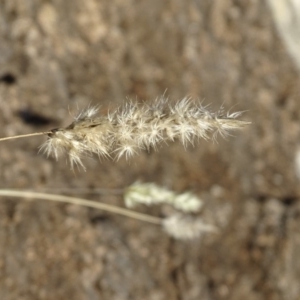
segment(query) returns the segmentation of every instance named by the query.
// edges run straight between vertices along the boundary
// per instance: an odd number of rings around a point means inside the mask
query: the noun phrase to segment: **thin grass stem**
[[[97,188],[77,188],[73,187],[69,188],[59,187],[47,187],[45,188],[38,188],[33,190],[36,192],[46,192],[55,190],[57,194],[58,193],[77,194],[94,194],[103,195],[116,196],[123,195],[125,190],[120,188],[121,189]],[[27,189],[24,191],[32,191],[32,189]],[[25,189],[21,189],[22,192]],[[15,189],[13,190],[17,190],[19,189]]]
[[[101,210],[121,215],[131,218],[150,223],[158,225],[162,225],[162,219],[145,214],[134,212],[130,210],[122,208],[107,204],[95,202],[93,201],[80,198],[58,195],[55,194],[39,193],[28,191],[18,191],[5,189],[1,190],[0,188],[0,196],[12,197],[30,199],[34,199],[47,200],[55,202],[65,203],[83,206],[92,208],[101,209]]]
[[[51,132],[40,132],[36,133],[33,133],[21,135],[13,136],[8,137],[0,138],[0,142],[2,141],[16,139],[29,137],[34,136],[44,135],[51,134]]]

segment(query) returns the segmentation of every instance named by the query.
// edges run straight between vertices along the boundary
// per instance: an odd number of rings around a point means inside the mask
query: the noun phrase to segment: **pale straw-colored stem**
[[[93,208],[100,209],[109,212],[121,215],[142,221],[158,225],[162,225],[162,219],[145,214],[140,213],[131,211],[127,209],[122,208],[107,204],[101,203],[80,198],[52,194],[31,192],[29,191],[19,191],[3,189],[2,191],[0,188],[0,196],[13,197],[32,199],[48,200],[51,201],[71,204],[83,206]]]
[[[50,192],[54,190],[58,193],[77,194],[94,194],[105,195],[114,196],[123,195],[124,193],[124,189],[119,189],[99,188],[80,188],[72,187],[68,188],[62,187],[48,187],[44,188],[38,188],[34,190],[37,192]],[[31,191],[31,189],[29,189],[25,191]],[[24,189],[21,190],[24,191]]]
[[[13,136],[8,137],[0,138],[0,141],[10,140],[15,139],[24,138],[33,136],[46,135],[52,133],[50,132],[40,132],[36,133],[33,133],[21,135]]]

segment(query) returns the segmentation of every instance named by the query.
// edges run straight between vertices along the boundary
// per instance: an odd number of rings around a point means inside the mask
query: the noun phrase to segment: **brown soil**
[[[113,0],[109,1],[1,0],[0,8],[0,135],[5,136],[42,131],[69,124],[78,110],[92,104],[101,104],[103,113],[126,102],[126,97],[148,101],[166,92],[170,99],[179,99],[187,95],[198,98],[216,109],[224,103],[225,107],[247,111],[243,118],[252,122],[250,127],[224,140],[219,138],[218,143],[202,142],[186,150],[178,143],[162,146],[157,152],[143,153],[128,162],[91,159],[84,160],[88,171],[71,171],[64,158],[57,162],[37,151],[45,136],[1,143],[0,160],[0,188],[25,189],[58,193],[61,188],[70,189],[69,194],[123,206],[123,197],[75,192],[82,188],[98,188],[121,189],[136,181],[153,182],[179,192],[191,190],[205,201],[204,218],[219,227],[219,233],[203,235],[202,239],[186,242],[174,240],[156,226],[115,215],[71,205],[0,197],[0,300],[61,299],[117,299],[188,300],[231,299],[235,300],[300,299],[300,262],[298,258],[300,243],[300,192],[295,163],[299,140],[299,75],[277,33],[265,1],[208,0],[202,1],[183,0],[151,1]],[[139,211],[162,217],[165,210],[141,207]]]

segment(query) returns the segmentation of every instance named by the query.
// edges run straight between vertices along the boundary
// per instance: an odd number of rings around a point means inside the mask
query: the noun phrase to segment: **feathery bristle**
[[[194,102],[190,98],[185,98],[178,102],[173,106],[169,105],[164,98],[155,101],[152,105],[146,104],[142,105],[134,102],[130,102],[106,116],[97,116],[99,107],[90,107],[78,115],[72,124],[64,128],[53,129],[49,135],[48,140],[40,147],[48,155],[53,154],[56,159],[63,153],[68,154],[71,166],[76,165],[83,167],[82,157],[96,154],[101,157],[113,157],[118,159],[124,156],[128,158],[138,153],[139,150],[149,150],[151,147],[155,149],[163,141],[167,142],[179,139],[186,148],[188,144],[194,144],[195,140],[201,138],[208,139],[211,133],[213,138],[215,133],[219,133],[223,136],[227,135],[229,131],[242,128],[250,123],[235,119],[242,114],[239,112],[225,114],[222,107],[217,113],[211,112],[205,107]]]

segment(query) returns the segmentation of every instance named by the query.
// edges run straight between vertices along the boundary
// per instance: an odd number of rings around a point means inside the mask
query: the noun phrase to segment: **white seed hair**
[[[223,136],[228,135],[230,130],[241,129],[250,123],[235,119],[241,115],[241,112],[231,113],[225,113],[223,107],[215,113],[210,111],[205,107],[188,98],[184,98],[173,106],[167,103],[166,99],[162,98],[155,101],[151,104],[142,104],[130,102],[110,113],[105,116],[97,116],[100,107],[90,107],[86,110],[80,113],[75,119],[73,123],[66,127],[51,130],[47,140],[40,148],[49,156],[51,153],[57,160],[60,155],[64,153],[68,154],[71,167],[77,165],[84,168],[82,161],[82,157],[96,154],[100,157],[110,157],[118,159],[124,156],[128,159],[142,150],[156,149],[160,143],[169,141],[180,140],[185,147],[189,144],[194,144],[194,142],[200,138],[208,139],[210,136],[214,138],[215,134],[219,133]]]

